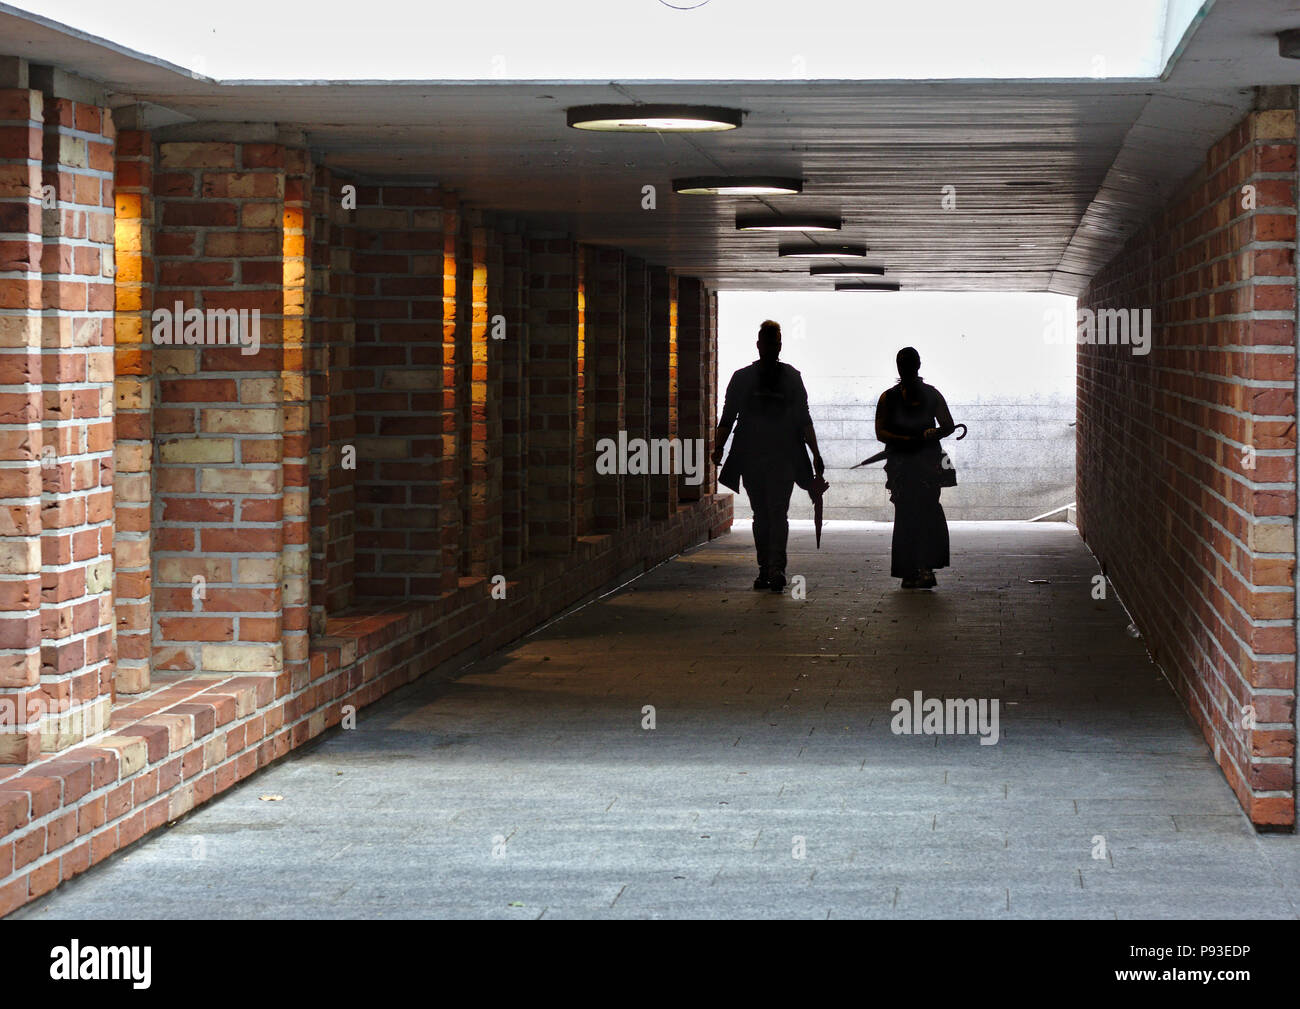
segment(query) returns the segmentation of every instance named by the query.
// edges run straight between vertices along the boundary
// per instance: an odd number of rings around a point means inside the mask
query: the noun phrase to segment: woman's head
[[[915,380],[918,376],[921,363],[919,353],[913,348],[909,346],[901,349],[896,356],[896,364],[900,378],[905,381]]]

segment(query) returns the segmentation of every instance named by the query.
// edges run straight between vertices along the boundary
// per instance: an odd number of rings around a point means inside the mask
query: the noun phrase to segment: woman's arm
[[[927,429],[925,436],[927,440],[939,440],[952,434],[956,427],[945,399],[942,394],[935,390],[936,401],[935,412],[935,418],[939,426]]]

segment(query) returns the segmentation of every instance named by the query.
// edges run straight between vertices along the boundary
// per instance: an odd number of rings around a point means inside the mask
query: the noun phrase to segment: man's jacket
[[[803,433],[811,423],[807,393],[799,372],[787,364],[778,362],[774,371],[765,373],[762,362],[757,361],[735,372],[727,386],[720,425],[726,427],[735,424],[731,447],[718,478],[720,484],[735,492],[739,490],[741,479],[746,472],[762,471],[775,476],[786,476],[805,489],[811,488],[814,476]]]

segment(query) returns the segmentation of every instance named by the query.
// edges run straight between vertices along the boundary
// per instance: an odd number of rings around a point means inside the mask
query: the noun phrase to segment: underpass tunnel
[[[924,604],[941,608],[953,641],[924,651],[937,690],[987,617],[986,647],[1043,657],[1057,612],[1078,648],[1101,630],[1095,602],[1122,609],[1126,637],[1061,666],[1095,686],[1110,717],[1132,700],[1114,660],[1168,684],[1254,828],[1287,833],[1296,825],[1296,85],[1276,37],[1294,15],[1272,1],[1200,7],[1164,39],[1155,71],[953,79],[785,79],[510,77],[439,76],[391,80],[213,78],[11,7],[0,12],[0,389],[0,477],[7,485],[0,588],[0,843],[23,853],[0,867],[0,914],[24,905],[431,672],[482,659],[646,572],[690,571],[692,550],[718,551],[690,598],[707,609],[746,589],[744,499],[719,487],[711,459],[724,385],[753,319],[784,312],[789,360],[804,354],[821,381],[813,416],[835,449],[827,540],[805,562],[850,594],[830,565],[838,522],[858,555],[884,542],[871,525],[890,518],[879,479],[847,466],[873,449],[868,410],[928,295],[963,299],[923,347],[923,374],[962,390],[971,466],[953,495],[955,539],[971,550],[966,614],[961,577],[924,600],[865,594],[924,635]],[[1160,734],[1172,731],[1145,679],[1121,745],[1140,748],[1145,710]],[[804,298],[841,314],[817,354]],[[1025,396],[978,393],[1024,366]],[[1057,574],[1054,610],[1020,594]],[[780,620],[757,612],[735,634],[771,634]]]

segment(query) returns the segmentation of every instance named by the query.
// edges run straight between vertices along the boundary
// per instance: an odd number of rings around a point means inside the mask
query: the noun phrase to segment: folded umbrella
[[[854,469],[871,464],[885,458],[889,455],[889,449],[886,448],[867,458],[849,468]],[[960,430],[960,433],[955,435],[955,440],[961,440],[967,435],[967,425],[960,423],[954,426],[954,431]]]
[[[816,544],[819,550],[820,544],[823,520],[823,496],[830,486],[823,476],[817,475],[808,490],[814,507],[814,516]]]

